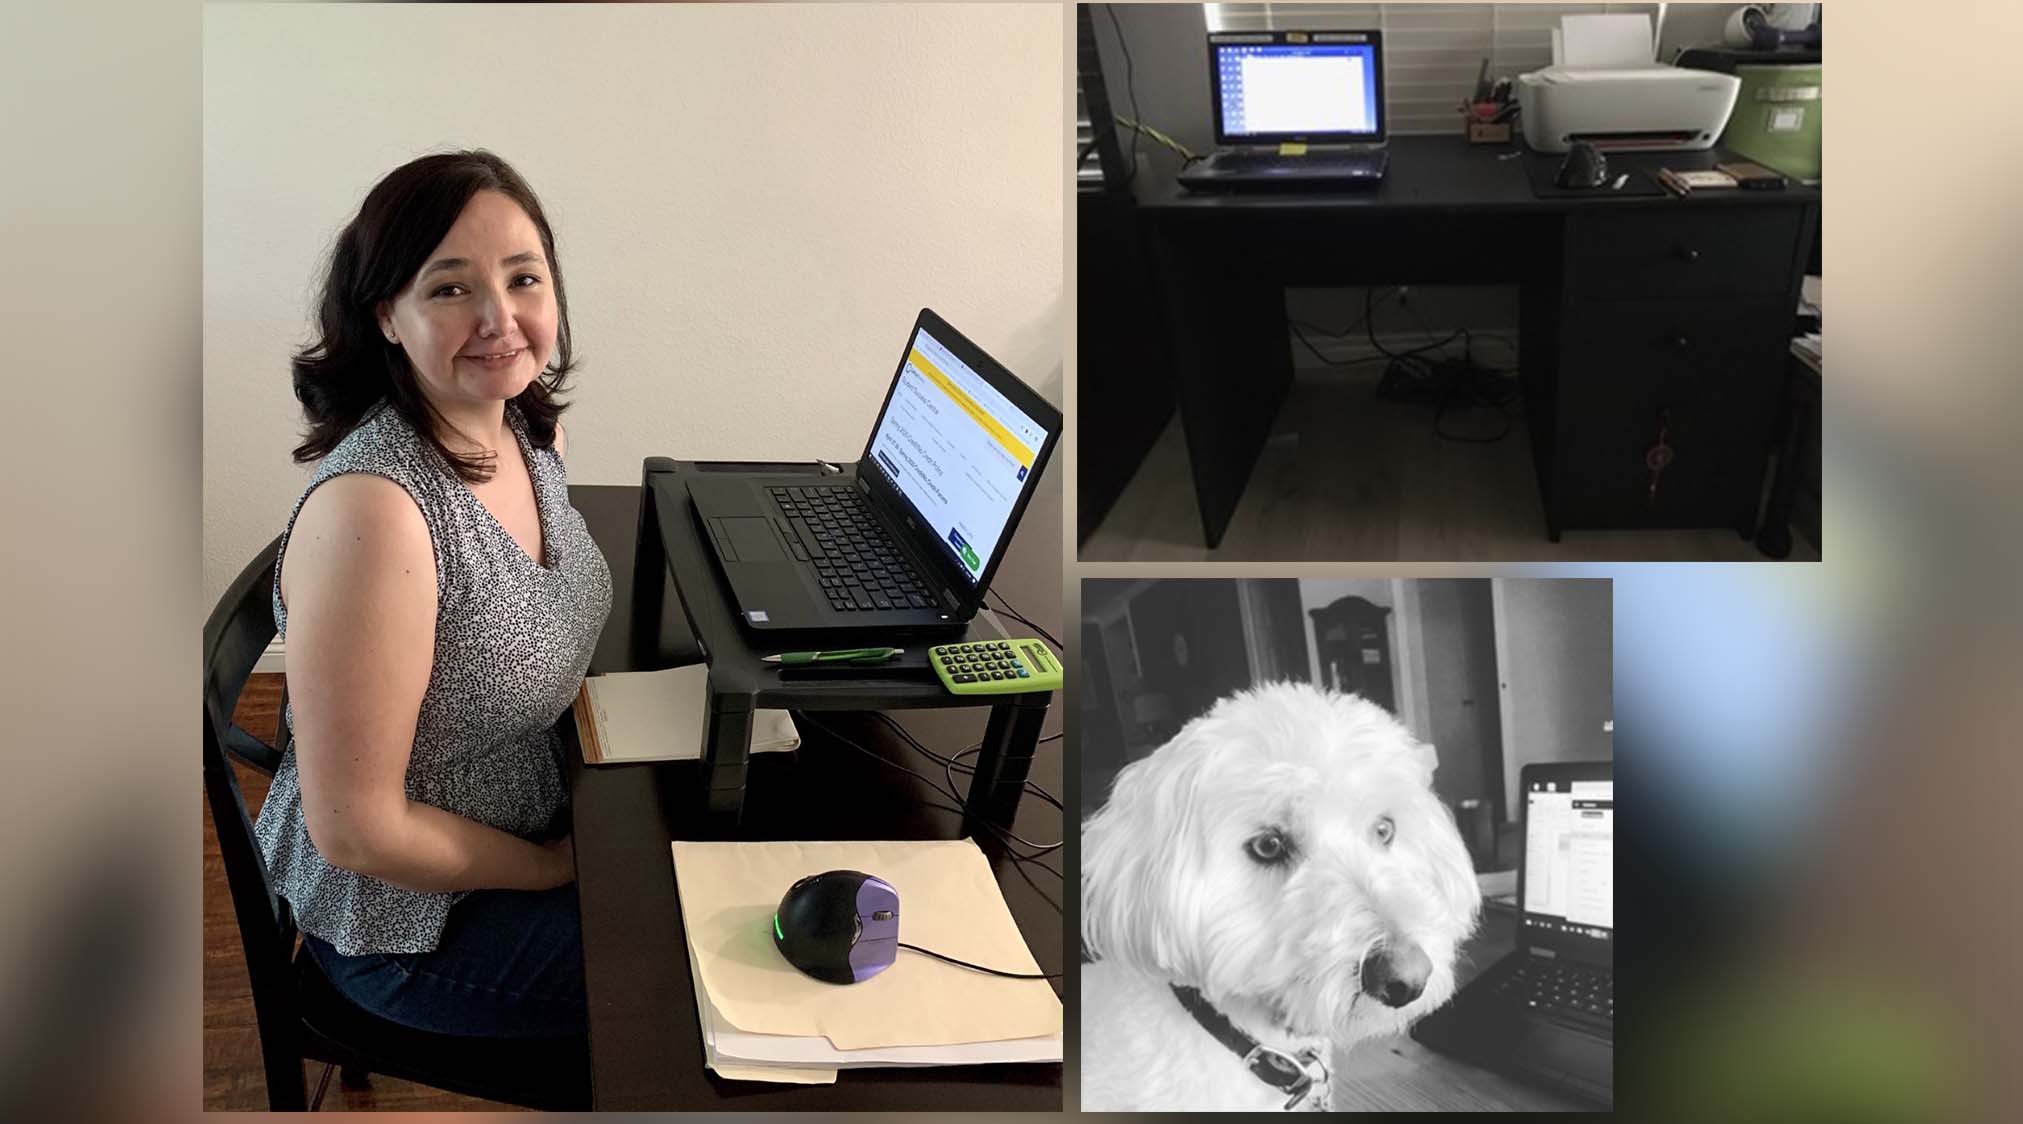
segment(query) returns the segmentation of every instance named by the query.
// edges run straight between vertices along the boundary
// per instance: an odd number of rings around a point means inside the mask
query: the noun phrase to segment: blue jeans
[[[582,964],[582,944],[576,887],[573,883],[542,892],[484,890],[471,892],[451,909],[438,947],[429,953],[344,955],[320,939],[304,933],[304,941],[334,986],[357,1005],[390,1021],[432,1033],[486,1037],[559,1037],[585,1034],[587,1009]]]

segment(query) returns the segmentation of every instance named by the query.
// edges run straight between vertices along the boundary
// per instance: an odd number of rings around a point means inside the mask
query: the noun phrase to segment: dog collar
[[[1295,1056],[1265,1045],[1236,1026],[1194,988],[1170,985],[1177,999],[1199,1025],[1217,1041],[1238,1056],[1254,1077],[1288,1095],[1285,1110],[1293,1110],[1319,1086],[1325,1088],[1328,1072],[1316,1049],[1303,1049]]]

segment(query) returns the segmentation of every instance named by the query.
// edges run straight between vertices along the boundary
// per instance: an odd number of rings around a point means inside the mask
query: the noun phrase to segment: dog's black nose
[[[1363,992],[1392,1008],[1399,1008],[1412,1002],[1421,994],[1431,973],[1431,961],[1422,949],[1414,943],[1407,941],[1373,950],[1364,960],[1361,973],[1361,985]]]

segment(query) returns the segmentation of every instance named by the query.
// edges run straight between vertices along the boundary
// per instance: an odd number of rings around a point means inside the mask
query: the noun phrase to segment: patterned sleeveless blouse
[[[543,832],[566,801],[560,740],[552,726],[574,698],[612,604],[609,566],[568,498],[564,463],[554,449],[533,448],[518,409],[508,404],[506,418],[530,469],[545,546],[545,565],[535,562],[425,440],[395,411],[382,403],[324,459],[290,515],[281,551],[305,500],[324,481],[344,473],[373,473],[401,484],[420,509],[433,541],[439,595],[432,670],[420,708],[405,784],[407,797],[529,839]],[[346,954],[427,952],[436,948],[450,908],[465,892],[419,893],[331,865],[315,850],[302,809],[291,709],[286,716],[291,738],[254,828],[276,892],[291,904],[299,927]],[[272,605],[281,637],[288,631],[277,568]]]

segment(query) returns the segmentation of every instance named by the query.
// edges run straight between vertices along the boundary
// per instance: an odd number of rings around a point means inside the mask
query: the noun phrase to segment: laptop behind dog
[[[1326,189],[1380,184],[1388,166],[1381,32],[1375,31],[1216,32],[1207,38],[1217,151],[1202,162],[1183,169],[1178,178],[1182,186],[1193,190]]]
[[[712,474],[691,480],[687,492],[748,628],[766,632],[861,630],[921,632],[956,631],[976,613],[1063,427],[1059,411],[929,309],[921,309],[853,477],[812,478],[806,475]]]
[[[1461,990],[1454,1000],[1413,1027],[1413,1036],[1432,1048],[1601,1103],[1613,1102],[1613,799],[1612,764],[1531,764],[1522,769],[1524,856],[1519,870],[1518,948]]]

